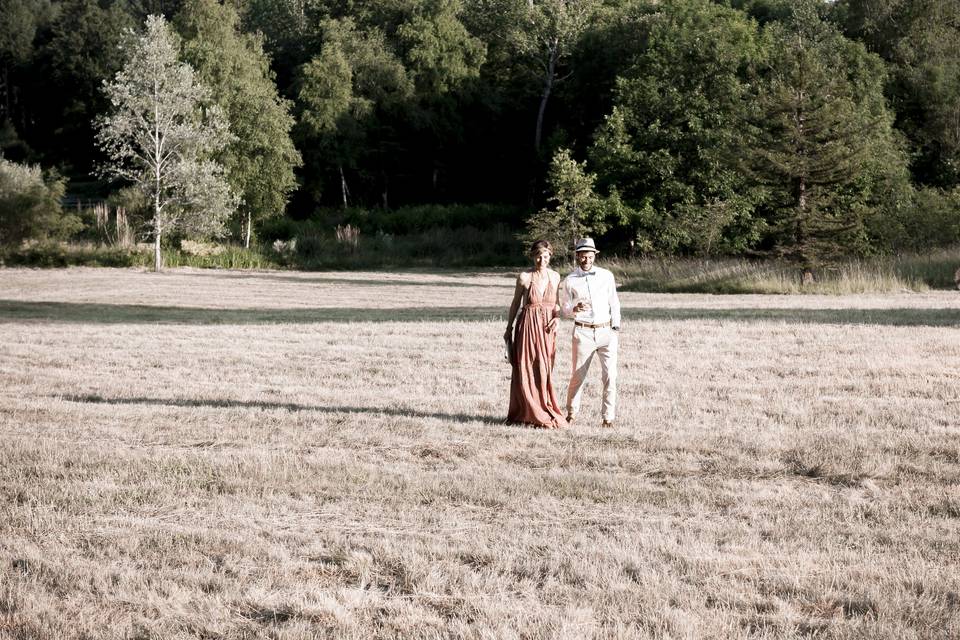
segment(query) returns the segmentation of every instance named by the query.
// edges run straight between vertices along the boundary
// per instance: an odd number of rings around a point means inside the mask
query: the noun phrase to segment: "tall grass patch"
[[[927,254],[852,259],[817,268],[813,282],[804,284],[798,265],[774,260],[749,260],[736,258],[716,259],[646,259],[610,260],[604,263],[615,271],[624,290],[672,293],[758,294],[834,294],[887,293],[955,288],[954,273],[960,265],[960,247]]]

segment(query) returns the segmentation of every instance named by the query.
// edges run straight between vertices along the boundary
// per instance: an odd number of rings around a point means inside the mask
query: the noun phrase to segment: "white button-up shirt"
[[[621,311],[613,274],[608,270],[595,266],[587,273],[578,267],[565,278],[561,290],[561,315],[566,318],[572,318],[577,321],[592,324],[602,324],[610,321],[612,327],[619,328],[621,323]],[[591,309],[574,314],[573,307],[581,301],[590,302]]]

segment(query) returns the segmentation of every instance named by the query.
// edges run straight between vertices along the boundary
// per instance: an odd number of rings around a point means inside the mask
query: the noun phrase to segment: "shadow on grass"
[[[340,275],[336,276],[327,276],[307,275],[299,276],[274,273],[213,273],[175,273],[174,275],[189,277],[214,277],[229,279],[255,279],[306,284],[332,284],[344,286],[403,286],[426,287],[485,288],[496,288],[512,290],[515,285],[515,272],[501,274],[497,273],[491,273],[487,275],[500,276],[504,277],[504,282],[496,284],[479,284],[475,282],[466,280],[461,281],[451,280],[400,280],[357,278],[356,279]]]
[[[885,309],[827,308],[819,309],[765,308],[761,309],[743,308],[649,308],[624,311],[624,318],[635,320],[685,321],[692,320],[722,320],[740,322],[776,321],[806,324],[850,324],[904,326],[960,326],[960,308],[889,308]]]
[[[411,409],[405,409],[374,407],[304,405],[292,403],[261,401],[246,401],[227,399],[195,399],[183,398],[175,399],[138,397],[126,398],[105,398],[96,394],[64,395],[55,397],[70,402],[92,404],[117,405],[139,405],[193,408],[240,408],[270,410],[282,409],[291,412],[316,412],[330,414],[359,414],[382,415],[413,418],[430,418],[459,423],[477,422],[492,426],[505,426],[505,420],[489,416],[453,413],[430,412]]]
[[[216,308],[31,301],[0,300],[0,322],[32,322],[94,324],[160,324],[229,325],[394,322],[429,322],[460,321],[481,322],[504,321],[508,305],[479,307],[408,307],[389,309],[377,309],[352,307],[306,308],[243,308],[221,309]],[[808,324],[848,324],[939,327],[960,325],[960,308],[821,309],[753,308],[643,308],[623,310],[624,322],[718,320],[744,323],[769,321]]]
[[[410,307],[386,309],[376,309],[355,307],[255,308],[220,308],[56,302],[35,302],[0,300],[0,322],[21,321],[39,321],[56,323],[236,325],[382,322],[466,321],[499,321],[506,318],[507,304],[502,307]]]

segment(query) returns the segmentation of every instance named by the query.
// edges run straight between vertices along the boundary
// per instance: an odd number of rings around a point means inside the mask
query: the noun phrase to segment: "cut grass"
[[[622,293],[625,317],[621,346],[621,410],[615,430],[599,429],[598,371],[592,372],[579,425],[557,433],[504,426],[509,376],[498,349],[514,280],[509,274],[277,273],[177,269],[158,275],[139,270],[74,269],[0,272],[0,591],[0,637],[23,638],[668,638],[948,638],[960,635],[960,508],[959,343],[960,297],[952,292],[846,296],[716,296]],[[569,365],[569,323],[562,328],[556,373],[561,399]]]

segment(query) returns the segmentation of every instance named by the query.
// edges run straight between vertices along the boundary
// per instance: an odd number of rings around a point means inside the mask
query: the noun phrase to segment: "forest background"
[[[223,114],[230,136],[201,160],[217,164],[230,190],[226,216],[216,224],[187,226],[163,237],[168,265],[181,253],[222,253],[225,238],[235,259],[260,265],[513,264],[522,259],[520,239],[546,235],[562,245],[588,232],[619,256],[772,257],[815,268],[843,259],[928,252],[960,242],[960,4],[944,0],[780,0],[374,0],[0,0],[0,257],[8,264],[83,262],[126,265],[138,261],[136,243],[151,236],[151,212],[144,193],[125,180],[107,180],[104,122],[118,107],[106,89],[143,45],[148,16],[160,16],[180,62],[189,65],[206,92],[197,109]],[[183,204],[183,217],[205,215]],[[197,244],[216,237],[222,246]]]

